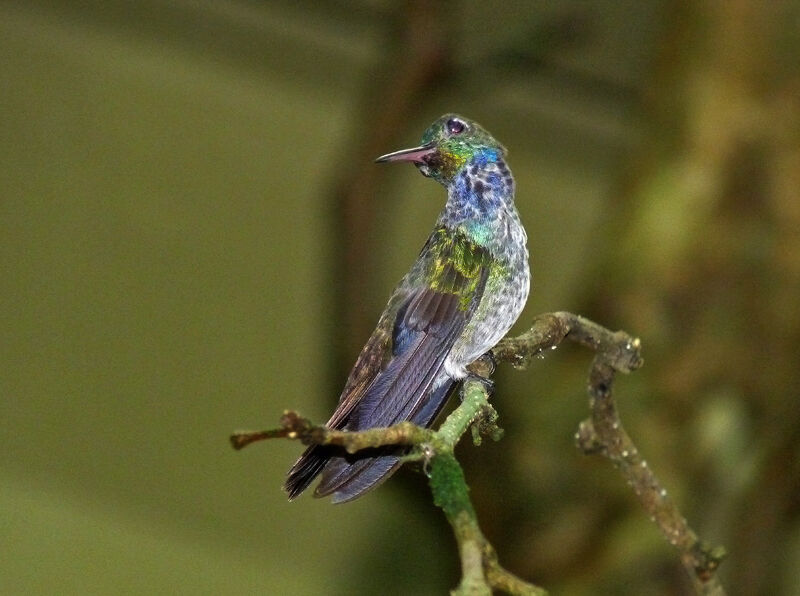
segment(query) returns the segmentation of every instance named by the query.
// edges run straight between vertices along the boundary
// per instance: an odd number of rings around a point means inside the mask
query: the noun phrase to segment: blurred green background
[[[630,433],[700,536],[731,551],[721,576],[732,594],[800,594],[800,196],[800,7],[796,1],[449,2],[180,0],[65,2],[32,0],[0,3],[0,265],[0,351],[0,594],[443,594],[458,582],[458,561],[449,528],[430,502],[423,474],[407,469],[365,499],[339,507],[307,497],[288,504],[279,486],[302,446],[280,440],[233,453],[226,440],[232,429],[273,426],[286,407],[323,422],[391,289],[415,257],[443,203],[444,191],[409,167],[378,167],[370,161],[381,153],[415,144],[424,128],[443,112],[456,111],[479,121],[509,148],[534,267],[533,292],[517,330],[538,311],[571,310],[642,337],[646,366],[616,385],[621,411]],[[674,554],[607,461],[578,455],[571,437],[586,412],[585,377],[591,354],[565,346],[524,372],[500,369],[495,402],[507,432],[501,443],[459,448],[483,527],[509,569],[559,594],[682,594],[689,586]]]

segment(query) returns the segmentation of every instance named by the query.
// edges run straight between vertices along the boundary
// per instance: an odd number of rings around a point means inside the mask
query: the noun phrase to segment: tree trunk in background
[[[377,182],[382,175],[380,168],[370,166],[376,157],[397,147],[409,122],[425,102],[424,94],[444,71],[448,60],[443,24],[448,3],[434,3],[415,1],[398,3],[391,26],[397,29],[391,37],[390,68],[382,65],[366,83],[361,109],[357,111],[358,117],[349,151],[342,155],[336,164],[332,216],[334,238],[332,245],[339,251],[331,261],[333,268],[330,287],[341,290],[335,295],[336,307],[331,328],[332,340],[330,345],[335,347],[333,370],[334,395],[338,395],[343,381],[377,321],[377,312],[365,307],[365,296],[369,296],[369,283],[376,264],[370,249],[374,244],[375,211],[383,208]]]

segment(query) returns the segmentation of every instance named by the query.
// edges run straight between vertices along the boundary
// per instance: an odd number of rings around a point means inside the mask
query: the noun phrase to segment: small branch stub
[[[409,422],[403,422],[390,427],[370,429],[356,432],[331,430],[324,426],[316,426],[295,411],[287,410],[280,419],[281,428],[261,431],[238,431],[229,436],[234,449],[239,450],[252,443],[262,440],[276,438],[296,439],[307,445],[333,445],[342,447],[350,454],[366,449],[394,445],[406,445],[410,446],[422,444],[433,435],[433,431],[419,427]]]

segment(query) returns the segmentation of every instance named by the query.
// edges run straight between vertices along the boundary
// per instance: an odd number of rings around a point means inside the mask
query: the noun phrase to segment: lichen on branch
[[[280,428],[266,431],[241,431],[230,436],[234,448],[239,449],[255,441],[271,438],[299,439],[305,444],[336,445],[353,454],[363,449],[392,445],[410,447],[409,459],[424,459],[434,503],[443,510],[454,532],[461,560],[462,580],[452,594],[491,594],[494,589],[511,594],[544,595],[546,591],[515,576],[500,566],[495,549],[482,534],[462,469],[453,452],[455,446],[470,427],[476,444],[486,435],[498,440],[503,432],[497,425],[497,413],[489,402],[490,377],[496,362],[505,362],[522,369],[542,351],[554,348],[567,338],[596,352],[589,373],[590,417],[581,423],[575,437],[577,446],[585,453],[602,455],[612,461],[638,497],[640,503],[668,541],[676,548],[698,594],[719,596],[725,593],[715,573],[726,552],[722,547],[712,548],[700,541],[656,477],[623,427],[614,400],[612,390],[616,372],[632,372],[643,364],[640,341],[622,331],[613,332],[583,317],[564,311],[536,316],[529,330],[517,337],[504,339],[486,356],[470,366],[471,374],[461,385],[461,402],[436,431],[405,422],[389,427],[354,432],[333,430],[315,425],[295,412],[285,411]]]

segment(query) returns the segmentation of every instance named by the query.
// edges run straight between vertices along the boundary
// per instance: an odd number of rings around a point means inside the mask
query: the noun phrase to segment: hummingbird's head
[[[423,175],[434,178],[445,186],[449,185],[463,169],[472,165],[484,166],[490,162],[496,162],[502,159],[506,152],[505,148],[478,124],[455,114],[446,114],[434,122],[423,134],[422,143],[419,147],[401,150],[380,157],[375,161],[380,162],[409,161],[414,163]]]

